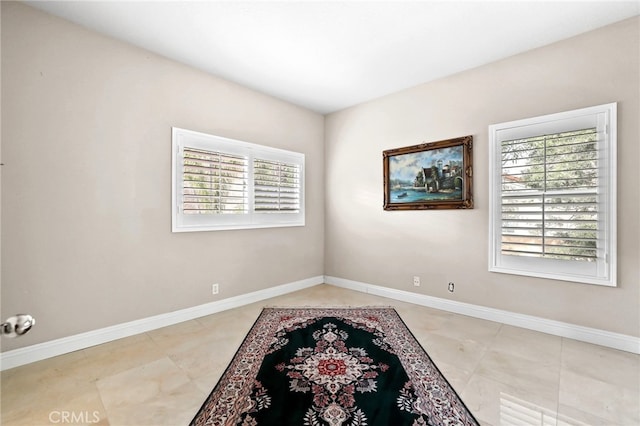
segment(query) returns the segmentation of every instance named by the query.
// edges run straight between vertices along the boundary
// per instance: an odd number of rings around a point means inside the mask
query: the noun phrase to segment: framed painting
[[[383,151],[384,199],[384,210],[456,209],[473,209],[472,179],[473,175],[472,154],[473,136],[462,137]]]

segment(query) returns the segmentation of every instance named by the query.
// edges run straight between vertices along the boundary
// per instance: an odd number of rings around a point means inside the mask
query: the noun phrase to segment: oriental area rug
[[[479,425],[393,308],[363,308],[265,308],[262,312],[223,375],[192,421],[191,426],[215,425],[322,426]]]

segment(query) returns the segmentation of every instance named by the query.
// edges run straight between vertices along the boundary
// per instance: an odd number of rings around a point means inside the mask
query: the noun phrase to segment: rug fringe
[[[281,309],[361,309],[359,308],[365,309],[388,308],[395,309],[395,306],[389,305],[362,305],[358,306],[350,305],[335,305],[331,306],[319,305],[307,305],[291,306],[269,305],[265,305],[264,308]]]

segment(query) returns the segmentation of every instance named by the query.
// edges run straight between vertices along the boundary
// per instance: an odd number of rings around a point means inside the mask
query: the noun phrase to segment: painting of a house
[[[460,142],[463,138],[470,145],[472,137],[466,137],[386,151],[384,155],[388,168],[385,180],[389,184],[385,194],[389,203],[398,203],[418,208],[415,203],[460,202],[468,198],[465,189],[465,171],[470,162],[470,156],[464,151],[469,145]]]

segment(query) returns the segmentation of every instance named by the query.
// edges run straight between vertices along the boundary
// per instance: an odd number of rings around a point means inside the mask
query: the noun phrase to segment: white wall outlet
[[[219,293],[219,284],[215,283],[217,284],[212,284],[212,294],[214,294],[214,295]]]
[[[420,277],[418,276],[414,276],[413,278],[413,282],[414,286],[419,287],[421,283],[420,282]]]

